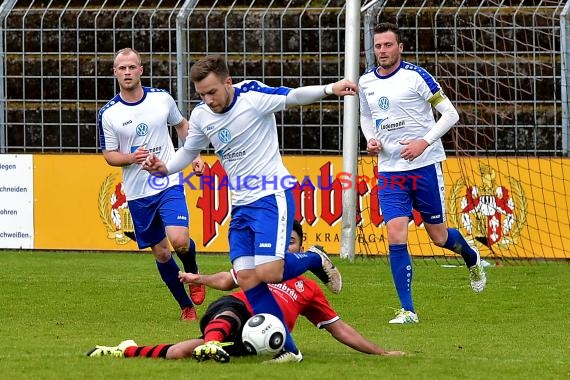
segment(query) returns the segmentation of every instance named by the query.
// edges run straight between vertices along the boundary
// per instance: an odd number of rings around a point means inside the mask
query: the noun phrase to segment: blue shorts
[[[259,255],[268,256],[277,256],[283,258],[289,244],[296,208],[292,190],[287,190],[266,196],[246,205],[234,206],[232,210],[232,216],[229,228],[229,236],[230,258],[232,262],[238,257]]]
[[[378,196],[382,212],[385,222],[395,218],[404,216],[411,217],[413,209],[417,210],[421,215],[425,223],[432,224],[439,224],[445,221],[445,190],[444,181],[441,163],[437,163],[417,169],[407,171],[395,172],[378,172]]]
[[[129,208],[133,221],[137,243],[140,250],[160,243],[166,237],[165,226],[179,226],[188,227],[189,223],[189,215],[184,192],[183,186],[178,185],[169,188],[155,195],[128,201]]]

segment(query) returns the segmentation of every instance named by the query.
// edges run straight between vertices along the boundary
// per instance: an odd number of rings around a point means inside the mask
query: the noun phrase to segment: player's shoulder
[[[378,83],[376,82],[386,79],[386,78],[379,75],[378,72],[378,66],[374,66],[365,70],[363,74],[360,76],[358,84],[361,89],[365,89],[369,86],[374,86]]]
[[[117,94],[102,107],[100,109],[98,113],[100,118],[102,116],[104,112],[108,111],[112,107],[118,104],[120,104],[120,98],[119,94]]]
[[[143,89],[147,95],[148,96],[171,96],[170,92],[165,89],[157,88],[153,87],[149,87],[143,86]]]
[[[424,80],[429,79],[434,77],[424,68],[415,64],[405,61],[401,61],[401,63],[400,68],[405,72],[416,74],[423,78]]]
[[[277,87],[273,87],[266,84],[257,80],[245,80],[235,84],[234,86],[237,90],[239,95],[251,93],[256,94],[283,95],[287,95],[291,89],[286,87],[281,86]]]
[[[374,67],[367,68],[361,75],[359,79],[359,82],[361,82],[376,78],[376,76],[375,72],[377,68],[376,66],[372,66]]]

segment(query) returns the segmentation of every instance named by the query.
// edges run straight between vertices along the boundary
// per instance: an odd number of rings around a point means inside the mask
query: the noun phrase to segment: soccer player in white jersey
[[[381,23],[374,27],[374,52],[379,66],[367,71],[359,80],[361,128],[367,141],[367,152],[378,155],[379,199],[388,234],[390,264],[393,278],[401,305],[400,309],[390,323],[417,323],[419,320],[414,308],[411,292],[413,274],[412,265],[407,246],[409,218],[413,207],[422,215],[425,228],[431,239],[436,245],[453,251],[461,255],[469,269],[471,287],[476,292],[481,292],[485,287],[486,279],[477,250],[469,245],[457,229],[446,227],[445,202],[442,162],[446,157],[440,138],[459,120],[458,113],[436,80],[424,69],[400,59],[404,47],[397,24]],[[435,123],[432,107],[442,115]]]
[[[134,225],[137,244],[140,249],[151,247],[159,273],[182,310],[182,320],[197,321],[196,311],[193,303],[200,304],[204,301],[205,287],[193,286],[189,288],[190,296],[186,293],[185,286],[178,281],[179,268],[171,253],[169,242],[177,253],[183,264],[185,272],[198,273],[195,243],[189,236],[189,217],[183,186],[179,184],[177,174],[158,181],[149,181],[149,173],[143,169],[141,165],[150,152],[167,161],[174,155],[174,147],[167,126],[174,126],[180,139],[186,139],[189,123],[181,114],[170,94],[163,90],[141,86],[140,76],[144,73],[139,53],[132,48],[125,48],[116,53],[114,61],[114,73],[121,91],[99,111],[98,120],[101,147],[105,159],[110,166],[122,167],[122,184]],[[201,168],[203,162],[197,158],[195,165]]]
[[[146,170],[168,174],[180,171],[192,162],[197,155],[211,143],[227,174],[232,191],[232,217],[229,228],[230,259],[237,274],[238,284],[244,291],[255,313],[271,313],[283,321],[283,316],[266,283],[276,283],[290,279],[310,269],[318,277],[334,292],[339,293],[342,284],[340,274],[326,255],[313,252],[293,255],[285,255],[294,220],[295,205],[291,190],[295,181],[284,165],[280,154],[274,113],[296,105],[310,104],[332,94],[340,96],[356,94],[356,84],[345,79],[326,85],[307,86],[294,89],[282,87],[269,87],[257,81],[245,81],[234,85],[225,61],[221,56],[209,56],[192,65],[190,76],[203,102],[197,105],[190,117],[190,128],[183,149],[179,149],[172,160],[157,160],[152,154],[145,164]],[[278,362],[299,361],[303,358],[288,332],[283,352],[278,355]]]

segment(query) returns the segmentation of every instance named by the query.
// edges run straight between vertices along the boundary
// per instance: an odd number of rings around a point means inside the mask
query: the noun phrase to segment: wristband
[[[333,84],[328,84],[324,87],[324,91],[325,95],[332,95],[334,93],[333,90]]]

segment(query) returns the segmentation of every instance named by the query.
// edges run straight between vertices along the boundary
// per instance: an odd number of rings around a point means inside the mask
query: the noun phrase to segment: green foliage
[[[570,325],[569,318],[570,280],[568,264],[550,264],[489,268],[487,289],[481,295],[471,292],[466,268],[444,268],[432,261],[416,261],[414,293],[420,324],[397,326],[387,325],[397,301],[389,269],[384,260],[359,259],[353,264],[333,258],[343,273],[345,287],[341,295],[330,295],[329,299],[341,317],[371,340],[386,348],[404,350],[409,354],[402,358],[389,358],[364,355],[339,344],[323,330],[317,330],[305,320],[299,320],[294,336],[305,357],[303,363],[272,366],[259,365],[260,357],[233,359],[228,365],[211,362],[197,363],[192,360],[173,361],[146,359],[86,358],[83,353],[96,344],[113,345],[129,337],[140,344],[172,343],[199,335],[198,325],[180,321],[177,306],[159,277],[152,256],[144,254],[88,253],[0,252],[0,374],[7,379],[233,379],[318,379],[409,378],[415,379],[566,378],[570,377]],[[200,259],[201,271],[210,272],[229,269],[227,256],[203,255]],[[221,292],[209,291],[205,304],[197,308],[201,313]]]

